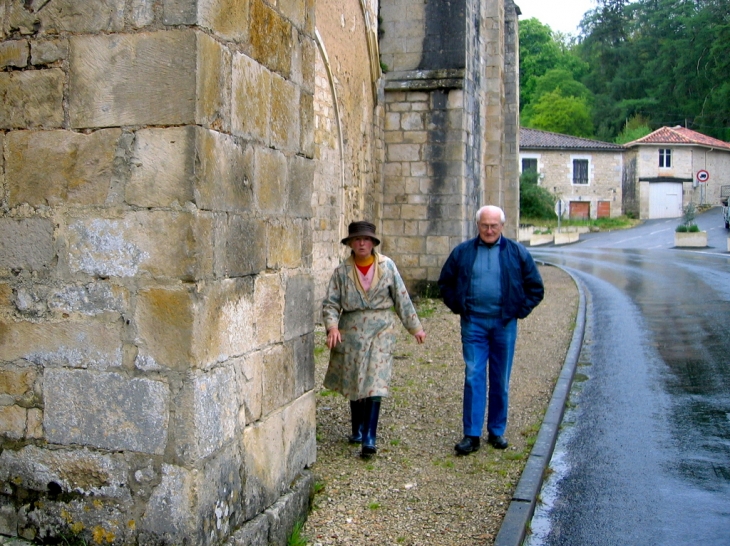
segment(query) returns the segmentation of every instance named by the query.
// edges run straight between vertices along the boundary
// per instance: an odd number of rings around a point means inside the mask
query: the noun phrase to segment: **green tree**
[[[570,96],[563,96],[559,89],[545,94],[531,107],[531,116],[523,122],[528,127],[581,137],[593,137],[593,126],[590,113],[590,108],[584,99]]]
[[[522,218],[537,219],[551,219],[554,215],[554,211],[555,197],[547,190],[537,184],[538,178],[537,172],[533,171],[525,171],[520,177],[520,215]]]

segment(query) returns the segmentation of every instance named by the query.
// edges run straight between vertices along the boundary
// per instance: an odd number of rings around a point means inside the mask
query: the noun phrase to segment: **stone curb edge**
[[[544,474],[552,455],[581,350],[585,331],[586,319],[586,302],[584,290],[578,278],[568,270],[555,264],[539,261],[541,265],[558,267],[571,276],[578,290],[579,300],[574,333],[563,366],[547,409],[535,443],[523,471],[493,546],[520,546],[526,537],[527,527],[533,515],[537,497],[543,482]]]

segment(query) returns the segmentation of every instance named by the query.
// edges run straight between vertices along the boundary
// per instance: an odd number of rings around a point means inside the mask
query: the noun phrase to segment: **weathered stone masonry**
[[[503,207],[509,219],[505,234],[514,236],[519,220],[517,88],[516,28],[517,12],[513,2],[462,0],[450,2],[423,2],[415,0],[381,1],[382,32],[381,57],[389,70],[384,76],[385,102],[384,136],[385,140],[382,222],[385,253],[394,258],[411,289],[419,291],[437,281],[441,266],[454,245],[475,234],[474,213],[483,204],[495,204]]]
[[[488,202],[503,205],[517,226],[516,10],[511,0],[458,0],[452,3],[411,0],[0,0],[0,435],[0,534],[31,539],[75,533],[91,544],[283,545],[296,520],[305,516],[314,481],[307,469],[315,460],[313,332],[325,283],[346,249],[339,243],[350,221],[366,218],[378,223],[385,253],[394,258],[411,289],[434,281],[450,248],[473,233],[475,207]]]
[[[3,155],[0,230],[0,534],[34,539],[63,532],[81,534],[94,543],[211,544],[230,539],[237,544],[283,543],[295,519],[305,513],[312,479],[301,471],[315,459],[313,376],[313,294],[310,222],[313,173],[314,3],[305,1],[105,0],[31,2],[11,0],[0,2],[4,40],[0,49],[0,121]]]

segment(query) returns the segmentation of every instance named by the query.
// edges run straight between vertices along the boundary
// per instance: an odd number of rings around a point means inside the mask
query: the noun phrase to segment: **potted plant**
[[[693,202],[689,202],[683,209],[682,223],[675,228],[675,247],[707,247],[707,231],[701,231],[694,221],[696,216],[696,206]]]

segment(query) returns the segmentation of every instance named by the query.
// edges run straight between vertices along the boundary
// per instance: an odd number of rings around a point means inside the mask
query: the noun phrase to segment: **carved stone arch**
[[[379,168],[374,155],[379,148],[376,144],[377,130],[378,81],[381,76],[377,40],[377,5],[371,0],[323,0],[317,3],[317,26],[315,32],[317,44],[315,103],[315,171],[313,205],[313,268],[315,277],[316,297],[322,295],[333,268],[347,252],[339,241],[346,233],[346,225],[353,220],[367,218],[377,222],[377,183]]]

